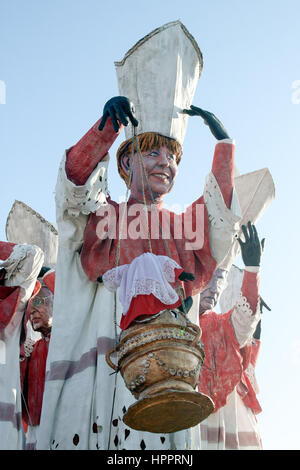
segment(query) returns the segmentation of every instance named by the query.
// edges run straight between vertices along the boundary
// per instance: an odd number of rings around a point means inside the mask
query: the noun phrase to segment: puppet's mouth
[[[170,178],[170,176],[168,174],[164,173],[152,173],[151,176],[153,176],[165,182],[169,182]]]

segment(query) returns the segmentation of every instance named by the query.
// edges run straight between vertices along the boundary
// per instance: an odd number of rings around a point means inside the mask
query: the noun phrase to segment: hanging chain
[[[152,203],[155,209],[158,221],[160,231],[162,238],[168,257],[171,258],[169,248],[167,242],[163,236],[162,228],[159,217],[159,213],[157,208],[155,202],[152,190],[149,181],[148,177],[141,152],[138,140],[136,135],[135,128],[133,137],[136,143],[138,157],[141,165],[142,165],[142,172],[144,175],[147,185],[148,190],[151,198]],[[188,313],[185,305],[183,293],[184,293],[184,290],[180,285],[176,290],[181,300],[185,315]],[[145,197],[144,179],[142,176],[142,184],[144,200],[144,203],[147,209]],[[150,239],[148,219],[147,217],[147,224],[149,239]]]

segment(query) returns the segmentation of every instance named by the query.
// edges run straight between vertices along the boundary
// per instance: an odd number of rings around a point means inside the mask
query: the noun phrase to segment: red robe
[[[49,345],[50,335],[46,337],[43,337],[35,343],[33,350],[30,357],[27,362],[27,368],[24,383],[23,392],[26,402],[26,407],[23,408],[23,421],[28,425],[36,426],[40,424],[40,420],[44,388],[45,383],[46,365]]]
[[[25,429],[29,425],[35,426],[39,425],[41,413],[44,388],[45,383],[46,363],[48,353],[50,334],[46,337],[43,337],[35,343],[30,357],[26,357],[22,346],[21,351],[21,384],[24,398],[26,401],[25,405],[23,401],[22,415]],[[54,293],[55,283],[55,271],[51,270],[46,273],[42,279],[51,292]],[[42,286],[38,280],[35,289],[28,303],[25,317],[27,322],[29,319],[32,302],[34,298],[38,293]]]
[[[202,339],[205,351],[205,358],[198,386],[199,391],[206,394],[211,397],[215,405],[214,413],[226,404],[228,395],[233,391],[240,381],[244,381],[248,387],[248,381],[244,371],[248,364],[244,360],[243,350],[245,351],[247,347],[241,349],[234,330],[231,320],[232,310],[227,313],[221,314],[211,311],[209,311],[200,316],[200,324],[202,331]],[[248,302],[253,313],[256,312],[258,301],[258,295],[259,275],[245,271],[242,288],[242,295],[247,298]],[[250,394],[250,388],[248,390]]]
[[[255,382],[254,372],[255,368],[260,347],[261,341],[253,338],[251,345],[249,345],[248,350],[248,360],[246,363],[245,359],[243,363],[244,368],[242,376],[239,385],[238,383],[237,391],[242,399],[245,405],[252,410],[254,414],[259,414],[262,410],[256,395],[257,391],[253,382]],[[252,371],[253,375],[249,373],[249,369]],[[241,350],[242,356],[244,352]]]

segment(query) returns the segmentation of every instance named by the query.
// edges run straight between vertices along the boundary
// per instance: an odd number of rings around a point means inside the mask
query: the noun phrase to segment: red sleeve
[[[0,241],[0,259],[2,260],[6,260],[11,254],[15,245],[14,243]]]
[[[88,132],[80,139],[78,143],[69,150],[67,154],[66,165],[66,173],[70,181],[77,185],[84,185],[91,174],[99,162],[103,159],[123,128],[123,125],[120,125],[119,132],[116,133],[113,129],[110,117],[107,121],[103,130],[99,132],[98,127],[101,120],[98,120]]]
[[[20,287],[14,287],[0,286],[0,330],[3,329],[7,326],[15,312],[19,301],[20,295]]]
[[[234,183],[234,159],[235,147],[233,144],[220,142],[216,144],[215,150],[212,168],[212,172],[216,179],[220,188],[225,202],[228,208],[230,208]]]
[[[259,273],[254,273],[244,270],[243,282],[241,290],[243,296],[246,297],[251,309],[254,315],[256,312],[257,306],[259,298]]]
[[[53,294],[54,294],[55,286],[55,272],[54,270],[50,270],[44,275],[42,279],[43,281]]]

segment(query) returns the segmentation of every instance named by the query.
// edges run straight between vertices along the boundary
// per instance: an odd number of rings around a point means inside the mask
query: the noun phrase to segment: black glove
[[[256,329],[253,335],[253,338],[260,340],[261,334],[261,320],[260,320],[257,325]]]
[[[185,314],[189,312],[190,308],[192,307],[193,301],[192,297],[188,297],[185,299],[183,299],[183,301],[181,305],[178,308],[181,312]],[[183,304],[184,302],[184,306]]]
[[[263,252],[265,239],[260,242],[257,232],[256,227],[249,221],[246,228],[246,226],[242,224],[242,230],[245,238],[245,242],[242,241],[241,238],[237,238],[240,245],[242,258],[245,266],[260,266],[261,257]]]
[[[39,276],[38,274],[38,278],[42,278],[46,273],[47,272],[52,268],[44,266],[43,266],[40,271]]]
[[[118,132],[120,128],[119,121],[126,127],[130,121],[134,127],[138,127],[138,122],[134,115],[134,106],[132,102],[130,102],[128,98],[122,96],[114,97],[107,101],[103,109],[103,115],[100,123],[98,129],[102,131],[109,116],[110,117],[113,125],[114,131]]]
[[[182,271],[180,275],[178,277],[179,280],[184,281],[192,281],[196,278],[195,277],[192,273],[187,273],[189,272]]]
[[[191,105],[189,110],[184,108],[183,112],[191,116],[201,116],[204,120],[205,124],[209,125],[210,130],[217,140],[222,140],[228,138],[230,138],[227,131],[226,130],[223,125],[220,121],[213,113]]]

